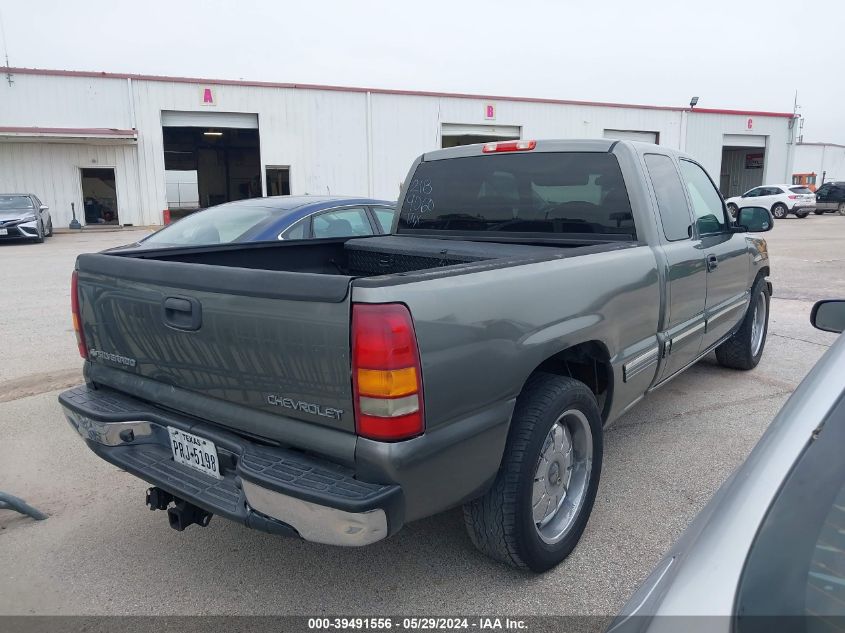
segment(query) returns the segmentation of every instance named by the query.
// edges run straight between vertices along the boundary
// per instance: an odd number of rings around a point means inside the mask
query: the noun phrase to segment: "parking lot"
[[[65,422],[55,397],[62,388],[80,382],[80,366],[70,321],[69,280],[75,255],[133,241],[144,234],[139,230],[58,234],[43,244],[1,244],[0,257],[5,279],[0,321],[5,340],[0,368],[0,489],[20,496],[51,516],[39,523],[0,509],[0,614],[398,614],[613,614],[734,468],[746,456],[791,392],[836,337],[810,327],[809,310],[817,299],[845,296],[845,217],[810,215],[807,219],[784,218],[768,235],[774,289],[767,347],[758,369],[748,373],[726,370],[709,358],[650,396],[606,430],[604,469],[595,508],[581,544],[563,564],[543,576],[521,573],[487,559],[470,544],[459,509],[408,525],[395,537],[363,549],[340,549],[269,536],[215,517],[208,528],[194,527],[180,534],[168,528],[165,513],[149,511],[144,504],[145,483],[94,457]]]

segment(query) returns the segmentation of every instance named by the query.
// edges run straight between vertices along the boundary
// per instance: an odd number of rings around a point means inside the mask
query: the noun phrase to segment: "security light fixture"
[[[692,109],[697,105],[699,98],[698,96],[693,96],[690,101],[690,108]]]

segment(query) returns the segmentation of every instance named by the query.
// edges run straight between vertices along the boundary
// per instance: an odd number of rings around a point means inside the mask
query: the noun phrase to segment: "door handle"
[[[199,329],[202,323],[202,312],[200,302],[196,299],[188,297],[180,297],[172,296],[165,298],[162,302],[162,315],[164,323],[169,327],[176,329],[187,331],[194,331]]]
[[[711,272],[718,267],[718,257],[714,254],[709,254],[706,258],[706,264],[707,272]]]

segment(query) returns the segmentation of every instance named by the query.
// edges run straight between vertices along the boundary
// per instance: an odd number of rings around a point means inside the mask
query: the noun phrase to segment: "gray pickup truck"
[[[764,348],[771,290],[766,242],[748,233],[773,227],[768,209],[745,207],[734,224],[708,174],[691,157],[657,146],[619,140],[501,142],[431,152],[417,159],[405,181],[392,234],[375,237],[153,249],[131,248],[78,256],[72,284],[73,312],[86,383],[59,396],[69,422],[98,456],[152,484],[145,499],[151,509],[166,510],[172,528],[207,524],[214,513],[254,528],[328,544],[362,546],[390,536],[408,522],[462,505],[469,535],[481,551],[506,563],[542,572],[571,553],[585,528],[595,498],[602,464],[603,427],[713,349],[721,365],[742,370],[756,367]]]

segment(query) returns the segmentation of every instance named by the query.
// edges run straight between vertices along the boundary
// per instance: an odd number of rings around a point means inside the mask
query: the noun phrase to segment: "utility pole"
[[[9,69],[10,67],[8,52],[8,44],[5,32],[4,24],[2,16],[2,13],[0,13],[0,35],[3,40],[6,71],[6,79],[10,87],[13,85],[14,81],[13,77]]]

